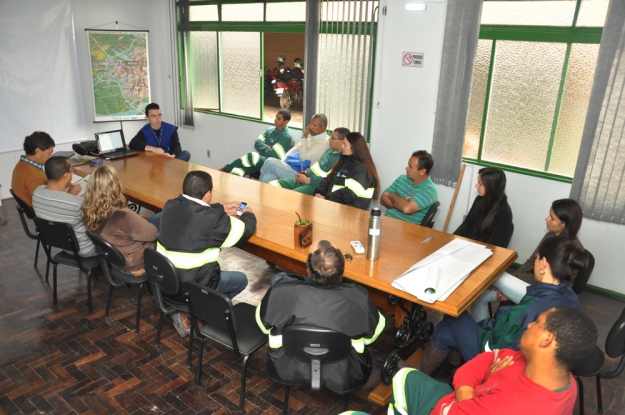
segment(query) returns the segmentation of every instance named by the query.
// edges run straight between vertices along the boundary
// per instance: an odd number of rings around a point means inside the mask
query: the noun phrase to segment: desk
[[[182,191],[182,182],[188,171],[203,170],[209,172],[213,178],[213,202],[246,201],[258,218],[257,231],[241,248],[249,252],[300,274],[307,274],[305,265],[308,249],[293,247],[293,224],[297,219],[295,212],[313,223],[314,240],[327,239],[344,252],[350,252],[355,259],[346,262],[345,276],[369,288],[371,297],[378,307],[389,310],[396,315],[396,326],[402,325],[405,312],[397,305],[389,305],[388,299],[390,295],[454,316],[460,315],[518,256],[515,251],[489,245],[494,254],[475,270],[445,301],[428,304],[405,292],[392,287],[391,283],[413,264],[442,247],[456,237],[449,234],[386,217],[382,218],[380,257],[379,261],[367,261],[364,254],[355,254],[349,242],[353,240],[360,240],[365,246],[367,239],[369,212],[225,173],[194,164],[149,153],[142,153],[138,156],[105,163],[116,168],[128,198],[152,210],[161,210],[165,202],[178,196]],[[94,168],[87,166],[77,167],[78,172],[90,173]],[[420,242],[432,235],[433,240],[422,246]]]

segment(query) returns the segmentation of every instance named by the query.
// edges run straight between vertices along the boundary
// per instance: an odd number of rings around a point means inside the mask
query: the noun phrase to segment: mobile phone
[[[346,254],[345,252],[344,257],[349,261],[353,260],[353,258],[351,254],[347,253]]]
[[[239,204],[239,208],[236,215],[241,216],[243,212],[241,211],[247,207],[247,203],[245,202],[241,202],[240,206]]]

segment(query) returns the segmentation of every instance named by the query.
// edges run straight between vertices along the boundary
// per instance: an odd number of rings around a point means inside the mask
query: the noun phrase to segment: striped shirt
[[[390,187],[384,191],[390,194],[395,193],[400,197],[404,199],[408,196],[418,205],[420,210],[410,215],[408,215],[396,209],[392,208],[387,209],[385,215],[390,217],[417,224],[421,224],[423,218],[426,214],[430,206],[434,204],[438,198],[438,190],[436,186],[429,177],[422,182],[416,185],[412,185],[412,180],[404,174],[396,179]]]
[[[50,190],[44,185],[37,188],[33,194],[33,206],[36,216],[43,219],[59,222],[69,223],[74,229],[80,250],[79,255],[83,257],[92,256],[96,256],[95,247],[85,232],[86,230],[81,217],[81,207],[83,203],[83,198],[62,191]]]

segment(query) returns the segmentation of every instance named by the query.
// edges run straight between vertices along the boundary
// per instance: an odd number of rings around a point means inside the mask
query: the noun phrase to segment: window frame
[[[487,80],[478,149],[477,158],[463,156],[462,161],[473,165],[498,167],[503,170],[546,179],[568,183],[572,183],[573,177],[548,172],[556,136],[568,72],[569,62],[573,44],[600,44],[603,27],[576,26],[582,0],[577,0],[575,12],[570,26],[493,25],[487,24],[480,25],[479,40],[491,40],[491,52]],[[498,41],[514,41],[554,43],[563,43],[567,44],[558,93],[544,170],[536,170],[503,163],[492,162],[481,158],[484,144],[484,138],[488,121],[489,103],[491,96],[492,79]]]

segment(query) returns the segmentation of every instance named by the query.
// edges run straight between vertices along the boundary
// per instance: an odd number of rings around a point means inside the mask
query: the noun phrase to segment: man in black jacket
[[[310,380],[310,363],[293,359],[282,350],[282,333],[288,325],[305,325],[326,328],[344,333],[352,339],[352,349],[348,358],[337,362],[324,363],[321,373],[321,382],[327,388],[342,395],[353,390],[370,376],[372,368],[372,358],[366,346],[376,340],[384,328],[385,319],[379,312],[365,289],[357,284],[343,280],[344,260],[340,250],[327,241],[323,240],[311,245],[307,261],[309,277],[283,273],[274,276],[271,287],[259,305],[256,313],[257,323],[263,332],[269,336],[269,343],[267,365],[268,377],[275,381],[291,384],[303,384]]]
[[[233,298],[247,287],[247,278],[244,273],[235,271],[222,271],[218,262],[220,249],[234,246],[240,242],[245,242],[256,230],[256,218],[250,207],[239,210],[241,202],[232,202],[224,204],[211,204],[213,185],[211,175],[203,171],[190,171],[183,181],[183,192],[178,198],[167,201],[162,211],[160,232],[157,237],[157,251],[168,257],[177,269],[181,282],[189,280],[208,286]],[[188,318],[177,314],[173,316],[175,325],[181,336],[185,337],[188,326]],[[173,300],[185,301],[182,293]]]

